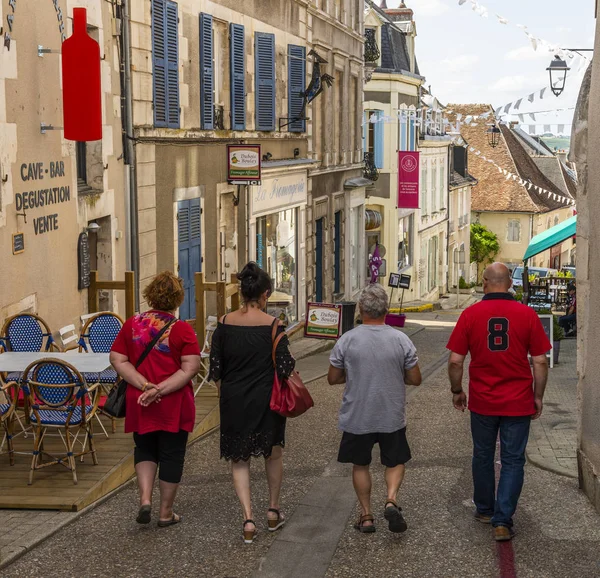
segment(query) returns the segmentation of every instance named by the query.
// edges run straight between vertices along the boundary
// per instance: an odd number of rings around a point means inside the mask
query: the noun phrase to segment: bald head
[[[484,293],[503,292],[508,292],[512,284],[512,282],[509,269],[505,264],[497,262],[488,266],[485,270],[483,275],[484,285]]]

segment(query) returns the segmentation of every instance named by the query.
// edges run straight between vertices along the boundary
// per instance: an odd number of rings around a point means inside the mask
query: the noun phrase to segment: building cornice
[[[343,24],[327,13],[312,4],[308,4],[307,9],[309,14],[322,20],[346,34],[363,43],[364,43],[364,37],[360,34],[356,32],[349,27]]]

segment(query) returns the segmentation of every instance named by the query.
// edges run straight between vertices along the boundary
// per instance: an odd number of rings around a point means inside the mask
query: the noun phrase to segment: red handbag
[[[298,372],[294,370],[289,377],[280,379],[277,373],[276,360],[276,350],[279,343],[286,333],[282,332],[279,336],[275,337],[277,330],[278,324],[276,321],[273,326],[272,339],[272,360],[275,371],[270,406],[271,410],[285,417],[298,417],[314,406],[314,402],[308,390],[302,381]]]

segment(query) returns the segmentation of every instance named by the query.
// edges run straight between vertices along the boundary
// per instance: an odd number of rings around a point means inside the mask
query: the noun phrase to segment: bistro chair
[[[22,375],[21,386],[28,400],[29,416],[34,431],[34,444],[32,460],[29,476],[29,486],[33,483],[34,472],[39,469],[53,465],[62,465],[72,472],[73,482],[77,485],[76,459],[90,453],[95,466],[98,462],[94,443],[92,423],[98,407],[99,398],[97,389],[99,384],[88,387],[83,377],[77,369],[70,364],[56,359],[43,359],[30,364]],[[66,451],[55,456],[44,449],[43,444],[48,430],[57,431]],[[83,448],[77,454],[73,448],[79,440]],[[49,457],[50,461],[41,462],[42,455]],[[78,437],[83,435],[83,441]]]
[[[1,451],[6,443],[10,465],[14,466],[13,430],[12,426],[15,415],[15,410],[18,397],[18,391],[19,385],[15,382],[10,382],[0,388],[0,390],[3,394],[3,400],[0,400],[0,423],[4,432],[2,442],[0,445],[0,455],[5,452]],[[8,393],[12,390],[12,394]]]
[[[94,314],[82,316],[83,325],[78,343],[80,352],[109,353],[116,338],[123,325],[123,321],[121,317],[114,313],[110,312],[103,312]],[[107,395],[118,380],[118,375],[114,369],[108,368],[103,371],[99,374],[84,374],[84,378],[89,382],[93,382],[98,381],[105,395]],[[110,416],[112,427],[112,433],[116,433],[116,420]],[[97,418],[105,434],[108,435],[98,416]],[[101,413],[105,399],[101,399],[100,404],[100,409]]]
[[[212,337],[217,327],[217,317],[213,316],[209,316],[207,319],[204,344],[201,354],[201,379],[195,390],[194,397],[197,396],[199,392],[208,381],[210,362],[210,356]]]

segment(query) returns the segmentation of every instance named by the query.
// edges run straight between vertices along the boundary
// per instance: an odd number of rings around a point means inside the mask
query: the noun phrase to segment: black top
[[[272,326],[241,326],[219,323],[213,337],[211,346],[209,379],[221,382],[220,410],[221,420],[221,457],[232,461],[246,460],[253,456],[269,457],[275,445],[285,446],[285,418],[269,410],[274,377],[274,371],[271,354],[272,350]],[[285,378],[291,374],[295,366],[295,359],[290,355],[288,337],[284,336],[279,342],[276,353],[277,372]],[[277,336],[284,331],[283,327],[278,327]]]

